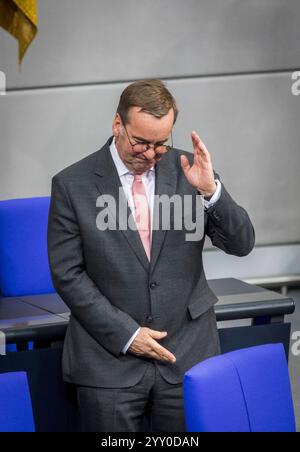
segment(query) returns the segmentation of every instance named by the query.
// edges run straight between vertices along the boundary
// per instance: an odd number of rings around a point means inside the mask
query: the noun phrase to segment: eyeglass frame
[[[159,154],[164,154],[169,151],[173,148],[173,134],[171,129],[171,146],[162,144],[160,145],[153,143],[146,142],[144,143],[135,143],[133,144],[130,139],[125,123],[122,117],[119,112],[119,115],[126,133],[129,142],[131,146],[133,151],[137,154],[143,154],[143,153],[148,151],[152,146],[155,153],[156,152]],[[135,151],[134,147],[138,145],[143,145],[147,148],[144,151],[140,152]],[[156,147],[163,147],[165,148],[165,152],[158,152],[156,151]]]

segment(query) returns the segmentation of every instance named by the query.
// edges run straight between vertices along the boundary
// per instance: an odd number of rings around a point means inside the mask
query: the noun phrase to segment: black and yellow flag
[[[37,33],[37,25],[38,21],[37,12],[37,0],[0,0],[0,25],[17,39],[19,44],[19,63],[21,63],[26,51]]]

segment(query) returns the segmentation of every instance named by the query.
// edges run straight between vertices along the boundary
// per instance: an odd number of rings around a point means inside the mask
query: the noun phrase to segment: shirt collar
[[[127,167],[122,160],[116,147],[115,140],[115,138],[113,138],[110,148],[111,155],[117,170],[119,177],[123,176],[126,174],[133,174]],[[153,166],[147,173],[151,172],[155,172],[155,167]]]

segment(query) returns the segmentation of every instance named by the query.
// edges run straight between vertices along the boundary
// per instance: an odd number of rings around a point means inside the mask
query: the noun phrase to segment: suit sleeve
[[[76,216],[63,182],[57,176],[52,179],[52,191],[48,225],[48,254],[51,274],[54,286],[57,292],[70,309],[72,314],[95,340],[113,354],[118,356],[128,341],[139,327],[138,323],[127,314],[113,306],[91,279],[86,272],[80,231]]]
[[[255,243],[255,232],[250,219],[246,211],[235,202],[222,183],[221,195],[218,201],[211,207],[206,210],[208,216],[208,220],[206,229],[206,233],[211,240],[213,245],[221,249],[228,254],[239,256],[245,256],[249,254],[253,248]],[[218,175],[215,173],[216,178],[220,179]]]

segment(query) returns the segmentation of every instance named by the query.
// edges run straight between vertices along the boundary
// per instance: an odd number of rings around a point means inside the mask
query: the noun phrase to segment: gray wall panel
[[[300,98],[292,97],[290,74],[232,77],[169,81],[168,86],[177,98],[181,112],[174,132],[175,146],[191,150],[189,135],[192,129],[198,130],[212,155],[215,168],[236,200],[247,208],[255,224],[258,244],[300,242],[300,211],[299,204],[300,182],[298,175],[300,164],[300,154],[299,150],[300,136],[299,120],[300,114]],[[112,119],[119,95],[125,85],[112,84],[99,87],[90,87],[44,90],[10,93],[5,97],[0,98],[1,173],[0,186],[1,199],[49,194],[51,176],[65,166],[96,150],[110,134]]]
[[[280,70],[299,67],[300,61],[300,0],[111,0],[107,1],[101,0],[39,0],[40,18],[38,35],[24,60],[22,72],[18,71],[16,41],[0,28],[0,69],[6,73],[8,88],[107,82],[148,77],[176,77],[215,74]]]
[[[299,127],[300,109],[300,99],[291,95],[291,74],[278,74],[201,80],[168,82],[178,101],[181,112],[179,131],[175,131],[175,141],[180,147],[187,148],[189,144],[188,134],[192,128],[198,130],[212,155],[215,168],[222,176],[224,182],[237,201],[246,207],[254,221],[256,227],[258,244],[293,242],[300,241],[300,206],[299,202],[300,186],[299,172],[300,162],[300,131]]]
[[[94,88],[82,88],[58,89],[18,93],[9,93],[6,97],[0,98],[0,130],[1,142],[0,149],[1,167],[0,194],[1,198],[26,197],[30,196],[45,195],[49,193],[50,177],[64,167],[97,150],[103,142],[111,133],[111,121],[117,98],[118,86],[110,86]]]
[[[299,203],[300,183],[298,172],[300,165],[300,132],[299,128],[300,106],[299,98],[292,96],[290,89],[291,83],[290,74],[243,77],[232,77],[221,79],[176,82],[174,93],[183,106],[182,110],[180,131],[181,137],[187,137],[190,127],[198,129],[212,154],[216,170],[221,172],[225,183],[233,194],[244,203],[254,219],[259,233],[259,242],[296,241],[300,239],[300,210]],[[188,146],[188,140],[178,137],[178,145],[184,147]]]
[[[258,278],[264,278],[269,277],[278,278],[282,275],[288,276],[299,275],[300,263],[300,245],[264,246],[255,248],[250,255],[242,259],[235,256],[230,256],[216,249],[204,252],[203,260],[206,275],[208,279],[221,278],[228,278],[233,277],[244,280],[248,279],[253,281]]]

